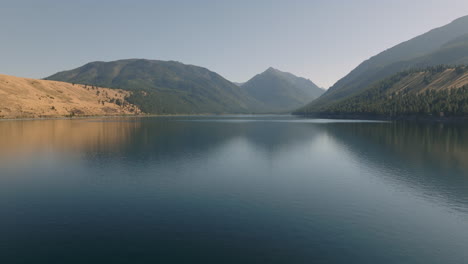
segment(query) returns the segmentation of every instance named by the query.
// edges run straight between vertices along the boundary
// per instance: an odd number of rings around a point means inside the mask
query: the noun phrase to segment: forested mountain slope
[[[394,75],[377,83],[365,90],[353,96],[348,97],[336,102],[316,109],[312,112],[301,111],[296,114],[316,114],[341,116],[352,115],[359,117],[373,116],[388,117],[421,116],[468,116],[468,66],[451,67],[445,66],[437,66],[419,70],[409,70]]]
[[[442,64],[449,65],[453,65],[468,64],[468,16],[457,19],[448,25],[429,31],[429,32],[387,50],[365,61],[329,89],[325,94],[302,109],[297,112],[312,112],[352,95],[367,88],[374,83],[390,76],[396,73],[416,68],[423,68]]]

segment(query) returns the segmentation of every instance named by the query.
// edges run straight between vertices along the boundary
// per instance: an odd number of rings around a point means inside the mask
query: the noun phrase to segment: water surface
[[[0,263],[466,263],[468,256],[468,126],[461,124],[422,124],[304,119],[286,116],[214,116],[210,117],[165,117],[69,120],[0,121]]]

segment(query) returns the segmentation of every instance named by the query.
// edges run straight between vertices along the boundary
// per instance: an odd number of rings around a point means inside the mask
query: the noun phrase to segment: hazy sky
[[[138,0],[125,1],[112,0],[0,0],[0,73],[24,77],[41,78],[62,70],[72,69],[91,61],[106,61],[129,58],[139,58],[173,60],[205,67],[217,72],[232,81],[243,82],[271,66],[308,78],[324,88],[330,86],[364,60],[394,45],[468,14],[468,0],[290,0],[286,1],[238,0]]]

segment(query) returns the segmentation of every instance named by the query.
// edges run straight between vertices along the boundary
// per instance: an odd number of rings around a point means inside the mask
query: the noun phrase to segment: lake
[[[445,124],[324,120],[299,118],[288,116],[205,116],[201,117],[163,117],[17,121],[0,121],[0,263],[349,263],[468,263],[468,124]]]

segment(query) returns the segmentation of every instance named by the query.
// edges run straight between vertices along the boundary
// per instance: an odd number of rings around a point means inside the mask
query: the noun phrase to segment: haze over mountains
[[[318,97],[323,91],[310,81],[278,70],[270,69],[242,85],[232,83],[218,74],[201,67],[183,64],[179,62],[136,59],[108,62],[92,62],[73,70],[60,72],[45,79],[75,83],[95,85],[106,87],[122,89],[133,92],[127,100],[137,105],[146,113],[163,114],[194,114],[217,113],[283,113],[291,111]]]
[[[342,99],[357,93],[366,89],[372,84],[399,72],[411,69],[422,69],[430,66],[434,66],[443,64],[448,65],[468,64],[468,15],[456,20],[445,26],[430,31],[422,35],[400,44],[381,53],[365,61],[334,85],[322,96],[305,107],[298,110],[297,113],[311,113],[323,111],[332,104],[338,102]]]
[[[317,98],[325,92],[325,90],[320,88],[311,81],[307,79],[298,77],[290,73],[283,72],[273,68],[270,68],[262,73],[257,75],[247,82],[240,86],[253,98],[262,103],[262,105],[267,111],[274,112],[290,112],[304,105],[312,100]]]

